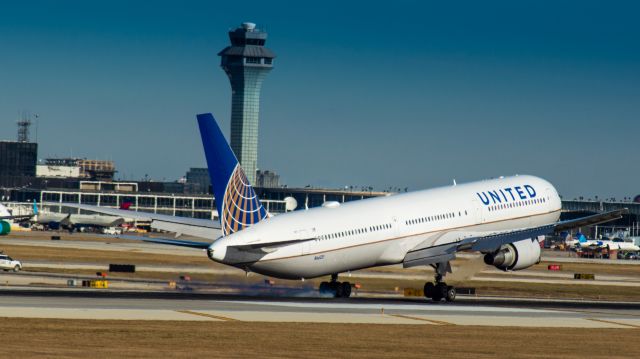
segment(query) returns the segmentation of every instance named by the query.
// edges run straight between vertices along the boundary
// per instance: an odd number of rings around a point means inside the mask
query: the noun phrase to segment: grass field
[[[408,358],[443,357],[492,358],[499,357],[522,358],[544,357],[567,358],[640,358],[640,346],[634,344],[638,339],[638,329],[546,329],[457,326],[283,323],[132,321],[104,321],[2,318],[3,336],[2,350],[13,357],[26,358],[59,357],[72,358],[183,358],[211,357],[220,358]],[[579,338],[615,338],[615,340],[589,343]]]

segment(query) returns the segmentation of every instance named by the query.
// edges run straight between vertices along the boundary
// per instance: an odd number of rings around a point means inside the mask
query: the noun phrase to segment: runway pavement
[[[244,287],[236,291],[228,282],[215,287],[216,293],[205,292],[212,284],[197,293],[168,291],[164,280],[126,279],[110,278],[110,285],[120,290],[69,289],[42,288],[38,285],[64,286],[67,279],[83,277],[68,273],[1,273],[0,282],[6,287],[0,287],[0,317],[70,318],[89,319],[209,321],[238,321],[299,322],[406,324],[419,325],[477,325],[530,327],[617,328],[640,329],[640,303],[632,303],[536,300],[460,297],[456,303],[432,303],[422,299],[394,297],[388,298],[367,298],[359,297],[342,300],[317,297],[315,288],[259,287]],[[4,238],[2,244],[55,247],[193,256],[203,256],[200,250],[162,247],[147,243],[127,242],[109,243],[94,241],[52,241],[24,238],[8,239]],[[589,282],[573,281],[567,273],[522,272],[515,275],[498,277],[494,270],[483,270],[474,279],[571,284],[603,284],[625,286],[639,286],[640,281],[636,276],[598,275],[598,280]],[[242,272],[232,268],[215,268],[197,265],[138,265],[136,270],[144,272],[204,273],[222,275],[232,275]],[[25,267],[73,270],[106,270],[105,264],[93,263],[59,263],[43,261],[24,261]],[[424,271],[381,272],[366,270],[352,273],[354,278],[411,279],[422,280],[425,276]],[[252,293],[252,295],[223,294],[231,292]],[[201,285],[195,281],[189,285]]]
[[[511,272],[507,274],[496,269],[488,268],[474,274],[472,278],[477,281],[504,282],[549,283],[572,285],[616,286],[633,287],[640,287],[640,276],[598,274],[594,280],[586,281],[574,280],[573,273],[562,273],[533,271]],[[140,264],[135,266],[138,272],[207,274],[216,275],[245,275],[244,271],[236,268],[207,265],[150,265]],[[102,263],[61,263],[49,261],[39,261],[29,260],[23,262],[23,268],[27,271],[35,269],[47,269],[53,272],[57,270],[79,270],[108,271],[109,265]],[[398,272],[384,272],[372,270],[362,270],[351,273],[352,280],[371,278],[397,280],[412,280],[421,281],[430,276],[430,272],[411,270],[402,270],[398,267]],[[8,277],[0,273],[0,280],[14,280],[16,276]],[[458,269],[454,266],[454,272]]]
[[[118,291],[30,289],[0,289],[0,317],[143,320],[293,322],[399,324],[424,325],[476,325],[525,327],[612,328],[640,329],[640,304],[617,302],[588,302],[486,298],[461,298],[454,303],[432,303],[424,300],[400,298],[354,298],[346,299],[281,297],[269,296],[260,297],[218,294]]]

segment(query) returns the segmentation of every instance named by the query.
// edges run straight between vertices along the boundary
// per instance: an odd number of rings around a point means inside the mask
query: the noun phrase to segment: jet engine
[[[11,226],[9,222],[4,221],[0,221],[0,235],[4,235],[9,234],[11,230]]]
[[[484,262],[489,265],[493,265],[499,269],[505,271],[525,269],[540,262],[541,252],[539,242],[535,239],[526,239],[519,241],[504,245],[494,252],[487,253],[484,258]]]

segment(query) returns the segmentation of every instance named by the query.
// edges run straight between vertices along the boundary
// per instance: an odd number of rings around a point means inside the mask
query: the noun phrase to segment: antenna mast
[[[18,142],[22,142],[24,143],[29,142],[29,129],[32,123],[30,119],[30,115],[26,112],[22,111],[21,119],[17,121],[18,129],[18,133],[17,140]]]

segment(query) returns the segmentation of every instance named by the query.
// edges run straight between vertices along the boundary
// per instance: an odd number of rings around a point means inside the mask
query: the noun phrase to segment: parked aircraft
[[[34,217],[38,213],[38,209],[36,204],[34,200],[33,207],[33,211],[31,214],[23,215],[14,215],[8,210],[6,206],[0,204],[0,235],[6,235],[10,233],[12,229],[12,224],[15,224],[16,221],[20,222],[21,221],[28,220]]]

